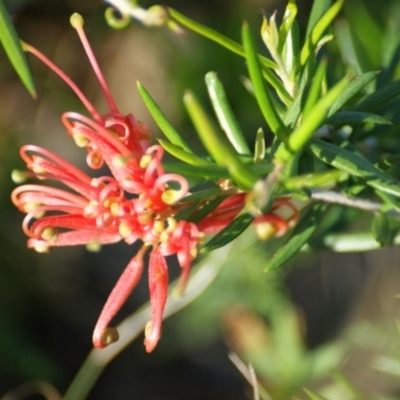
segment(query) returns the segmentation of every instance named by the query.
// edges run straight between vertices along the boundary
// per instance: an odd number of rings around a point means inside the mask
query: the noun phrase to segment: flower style
[[[26,215],[22,228],[29,238],[27,246],[42,252],[58,246],[87,245],[92,247],[124,240],[128,245],[141,240],[142,246],[128,264],[109,296],[96,324],[93,335],[93,345],[100,349],[118,340],[118,331],[108,326],[137,284],[143,272],[143,259],[146,252],[151,248],[149,260],[149,285],[151,309],[151,320],[145,328],[145,347],[147,352],[151,352],[159,342],[163,313],[167,299],[168,279],[167,256],[176,255],[181,266],[180,291],[184,291],[189,275],[191,262],[196,255],[204,234],[217,233],[231,222],[243,208],[246,201],[246,193],[235,193],[230,195],[210,214],[197,224],[174,218],[182,208],[180,201],[188,192],[189,187],[186,179],[180,175],[165,172],[162,164],[163,150],[160,145],[149,146],[149,130],[131,115],[122,115],[115,104],[83,30],[83,19],[76,13],[71,18],[71,23],[78,33],[111,111],[104,115],[99,113],[70,78],[41,53],[30,45],[24,44],[25,50],[32,53],[46,64],[70,86],[88,110],[92,118],[73,112],[67,112],[62,115],[62,120],[69,134],[78,146],[86,148],[88,167],[98,170],[105,162],[112,175],[93,178],[57,155],[39,146],[25,144],[19,152],[28,169],[22,176],[57,181],[66,186],[67,190],[52,187],[42,184],[25,184],[15,189],[12,194],[12,202]],[[297,218],[297,210],[286,199],[276,199],[270,213],[255,218],[255,223],[260,226],[266,223],[272,235],[282,235]],[[293,216],[287,221],[274,212],[279,206],[288,206]]]

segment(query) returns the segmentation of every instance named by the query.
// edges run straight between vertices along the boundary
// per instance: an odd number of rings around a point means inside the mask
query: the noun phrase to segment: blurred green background
[[[162,340],[154,353],[146,355],[140,338],[107,367],[88,399],[220,400],[252,398],[252,388],[226,355],[231,349],[243,357],[247,354],[263,374],[260,378],[277,398],[285,399],[303,385],[330,393],[329,399],[353,399],[357,390],[338,373],[332,377],[330,370],[341,370],[356,387],[373,398],[378,392],[390,398],[400,398],[400,384],[392,367],[390,375],[382,373],[385,359],[399,350],[395,321],[398,317],[399,253],[396,248],[365,254],[300,254],[281,273],[261,275],[262,265],[279,241],[259,243],[250,229],[239,241],[217,281],[194,304],[165,322]],[[105,248],[99,253],[88,253],[84,248],[56,249],[44,255],[27,250],[21,227],[23,217],[10,203],[9,196],[14,185],[10,180],[11,169],[24,168],[17,151],[22,144],[31,143],[46,146],[84,169],[84,152],[76,148],[65,132],[60,120],[61,112],[84,110],[67,86],[37,60],[29,57],[38,93],[37,101],[29,97],[0,49],[0,181],[1,185],[0,266],[0,396],[24,382],[39,380],[50,383],[63,393],[90,350],[92,330],[104,301],[135,249],[122,243]],[[201,149],[181,106],[182,91],[189,87],[207,104],[203,75],[210,70],[217,71],[244,132],[252,135],[260,125],[261,115],[239,81],[246,70],[242,59],[191,33],[178,37],[164,29],[147,29],[134,22],[127,30],[113,31],[104,21],[105,4],[99,1],[12,0],[6,3],[21,38],[38,48],[70,75],[101,110],[105,110],[105,103],[75,32],[69,25],[69,17],[74,11],[84,15],[86,31],[120,109],[149,124],[156,136],[160,134],[136,92],[136,80],[141,81],[181,133]],[[259,29],[263,12],[269,15],[277,8],[281,14],[286,2],[262,0],[208,1],[171,1],[167,4],[239,41],[242,18],[249,19],[255,31]],[[346,16],[352,28],[363,39],[362,23],[366,13],[379,29],[390,20],[391,1],[380,3],[357,0],[346,4],[342,19]],[[376,54],[364,61],[366,70],[384,69],[384,38],[377,37],[368,44]],[[121,320],[149,298],[145,277],[117,318]],[[298,1],[300,29],[304,29],[312,1]],[[248,353],[247,340],[258,345],[256,355]],[[179,270],[171,259],[171,277],[178,276]],[[145,7],[152,5],[149,1],[141,3]],[[334,63],[332,73],[338,73]]]

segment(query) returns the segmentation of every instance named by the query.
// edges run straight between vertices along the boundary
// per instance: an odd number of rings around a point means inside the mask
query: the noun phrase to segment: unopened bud
[[[162,26],[168,23],[169,16],[165,8],[161,6],[157,5],[156,5],[149,8],[142,21],[143,24],[149,26]]]
[[[271,54],[272,55],[276,54],[278,48],[279,42],[279,33],[276,24],[275,16],[277,15],[275,11],[269,20],[264,16],[261,31],[261,35],[264,42]]]

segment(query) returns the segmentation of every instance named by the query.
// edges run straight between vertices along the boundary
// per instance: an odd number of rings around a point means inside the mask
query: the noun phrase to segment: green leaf
[[[376,195],[382,200],[384,204],[381,206],[380,211],[387,213],[387,215],[389,214],[391,210],[398,210],[399,208],[399,202],[398,198],[395,197],[386,193],[382,192],[378,190],[375,190]],[[393,221],[393,219],[390,220]]]
[[[139,93],[144,101],[147,108],[159,127],[172,144],[181,148],[189,153],[194,153],[174,128],[148,92],[141,84],[140,82],[137,82],[137,86]]]
[[[372,233],[376,241],[379,243],[380,247],[384,247],[389,245],[395,235],[391,235],[391,231],[390,229],[388,217],[383,213],[379,213],[373,220],[372,227]]]
[[[204,37],[218,44],[232,52],[243,57],[245,56],[244,50],[241,44],[238,43],[216,31],[197,22],[180,13],[174,9],[168,7],[168,11],[171,17],[177,22]],[[259,56],[261,64],[267,68],[274,69],[278,66],[271,60],[263,56]]]
[[[299,162],[302,154],[302,152],[297,152],[299,153],[294,154],[287,162],[284,167],[281,174],[281,179],[282,183],[286,183],[286,181],[292,177],[297,177],[298,175]]]
[[[333,115],[337,111],[351,98],[358,93],[364,88],[372,81],[376,78],[379,72],[375,71],[371,71],[363,74],[361,76],[353,78],[348,84],[341,94],[332,105],[328,115],[329,116]],[[360,111],[363,109],[359,107]]]
[[[176,162],[171,162],[167,161],[162,163],[164,167],[167,172],[176,173],[189,177],[209,179],[209,180],[230,179],[232,178],[228,168],[224,167],[214,164],[211,166],[196,166],[184,163]],[[254,165],[249,165],[248,169],[253,175],[258,177],[264,176],[268,174],[272,171],[273,167],[272,163],[267,163],[263,162],[265,163]]]
[[[203,167],[207,167],[212,168],[217,165],[212,162],[204,159],[192,153],[189,153],[180,147],[162,139],[158,139],[158,141],[163,148],[169,153],[178,159],[186,163],[194,166]]]
[[[287,126],[294,127],[296,124],[300,116],[304,102],[304,96],[306,87],[304,84],[298,91],[293,101],[287,109],[287,110],[284,116],[283,120],[286,125]]]
[[[213,186],[202,189],[198,190],[197,191],[195,187],[190,189],[191,194],[186,196],[180,200],[181,203],[188,202],[192,202],[194,201],[208,199],[217,195],[221,195],[221,189],[219,186],[211,185]]]
[[[288,129],[279,116],[274,106],[270,95],[267,89],[264,85],[262,74],[257,55],[253,38],[248,25],[245,21],[242,28],[242,37],[249,74],[253,85],[255,95],[259,106],[265,119],[273,133],[282,141],[286,141],[289,133]]]
[[[201,207],[196,210],[196,213],[191,216],[189,220],[192,222],[197,223],[199,222],[206,217],[220,205],[226,198],[226,196],[220,196],[215,199],[211,200],[208,201],[201,205]]]
[[[264,133],[261,127],[257,130],[254,149],[254,163],[257,164],[261,163],[264,160],[265,156],[265,150],[266,150],[265,146],[265,142]]]
[[[208,91],[213,107],[222,129],[224,131],[235,150],[240,154],[252,154],[247,144],[243,134],[232,110],[230,107],[223,87],[215,72],[208,72],[205,77],[205,79]]]
[[[327,123],[337,126],[341,126],[347,124],[365,123],[369,123],[382,125],[388,124],[389,126],[393,122],[379,115],[371,113],[366,112],[354,111],[339,111],[328,118]]]
[[[400,197],[400,182],[388,175],[378,169],[366,159],[359,155],[326,142],[316,139],[312,139],[305,147],[315,156],[324,162],[336,168],[346,172],[356,177],[363,179],[368,185],[381,191],[395,196]]]
[[[301,125],[291,134],[288,140],[287,145],[290,152],[294,153],[302,149],[309,140],[324,121],[331,106],[341,93],[348,83],[348,77],[345,77],[331,89],[328,92],[325,96],[323,96],[302,121]],[[280,154],[282,147],[276,151],[276,157],[280,159],[284,158]]]
[[[293,23],[297,14],[297,8],[296,1],[294,0],[289,0],[285,10],[281,25],[279,29],[279,43],[278,52],[281,53],[286,41],[288,35],[290,30],[291,30]]]
[[[309,34],[301,51],[300,56],[300,65],[304,66],[309,58],[314,53],[320,39],[324,32],[331,23],[341,9],[344,0],[338,0],[327,10],[323,16],[319,18],[314,27]]]
[[[316,24],[326,12],[329,8],[331,4],[332,0],[317,0],[319,1],[314,1],[312,7],[308,21],[306,33],[306,37],[308,37],[315,26]]]
[[[223,246],[224,246],[233,240],[243,232],[251,223],[254,217],[247,213],[245,213],[240,215],[236,218],[226,227],[209,241],[206,244],[200,251],[202,253],[206,252],[210,252]]]
[[[361,111],[371,111],[378,107],[383,105],[393,99],[397,97],[400,93],[400,81],[396,81],[382,87],[378,89],[373,93],[367,96],[359,102],[356,105],[355,109]]]
[[[387,157],[381,159],[376,165],[377,168],[382,170],[386,170],[390,168],[396,164],[400,161],[400,154],[394,154]]]
[[[243,47],[238,43],[230,39],[216,31],[201,24],[181,14],[172,8],[168,8],[169,13],[171,18],[177,22],[206,38],[226,48],[234,53],[244,57],[245,53]],[[282,83],[272,70],[276,69],[277,67],[276,63],[265,57],[258,55],[259,60],[263,67],[264,67],[262,73],[266,80],[273,86],[281,100],[286,104],[289,104],[291,100],[291,96],[287,92]]]
[[[13,25],[12,21],[2,0],[0,0],[0,40],[3,45],[7,55],[17,73],[25,87],[32,96],[36,98],[36,93],[33,78],[18,36]]]
[[[174,9],[168,7],[168,12],[173,19],[182,25],[201,35],[217,43],[231,51],[241,56],[245,56],[244,55],[243,47],[238,43],[228,38],[220,33],[197,22],[180,13]],[[272,61],[264,57],[262,59],[263,64],[270,68],[275,68],[276,64]]]
[[[325,204],[317,203],[310,209],[306,213],[295,227],[290,237],[286,243],[284,243],[269,261],[266,266],[263,272],[267,272],[275,270],[281,266],[299,251],[303,245],[307,242],[315,231],[322,217],[326,207]]]
[[[316,71],[314,78],[311,83],[311,84],[303,110],[303,119],[308,116],[311,111],[314,113],[314,109],[313,108],[317,102],[321,97],[321,91],[326,75],[327,61],[324,57],[319,64]]]
[[[205,179],[216,180],[223,178],[230,179],[230,175],[227,168],[224,168],[217,165],[213,165],[212,167],[201,166],[194,166],[183,163],[169,162],[163,162],[166,172],[177,173],[187,177],[201,178]]]
[[[258,178],[246,165],[242,163],[232,146],[227,140],[225,136],[216,128],[207,114],[200,104],[191,92],[187,91],[184,96],[184,104],[197,131],[201,140],[209,153],[220,166],[226,167],[233,180],[244,189],[248,190],[252,188]]]
[[[335,24],[335,32],[338,39],[338,43],[342,56],[344,62],[353,67],[358,76],[362,74],[362,70],[353,42],[348,21],[344,19],[339,19]]]
[[[311,400],[329,400],[320,395],[308,389],[304,388],[303,387],[304,392],[309,396]]]
[[[348,174],[340,170],[330,170],[325,172],[308,174],[290,177],[283,182],[282,183],[286,190],[290,190],[301,189],[307,187],[319,187],[336,185],[337,183],[348,179]]]
[[[297,22],[294,20],[292,26],[287,34],[283,49],[281,54],[284,66],[290,78],[294,79],[294,73],[298,62],[299,52],[300,52],[299,47],[299,28]]]
[[[382,26],[383,27],[387,24],[377,23],[378,19],[376,15],[371,16],[363,0],[352,0],[347,2],[344,11],[351,24],[352,33],[353,33],[362,45],[362,50],[368,60],[370,60],[368,68],[374,68],[381,65],[382,55],[385,51],[381,48],[385,44]]]

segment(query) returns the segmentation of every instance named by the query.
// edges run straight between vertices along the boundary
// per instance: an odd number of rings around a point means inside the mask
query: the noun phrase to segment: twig
[[[383,210],[384,204],[374,202],[367,200],[355,198],[351,198],[341,193],[333,191],[313,188],[311,191],[311,198],[317,200],[321,200],[325,202],[343,205],[364,210],[374,212],[379,211],[389,216],[396,217],[400,217],[400,210],[392,208],[392,209],[385,211]]]

